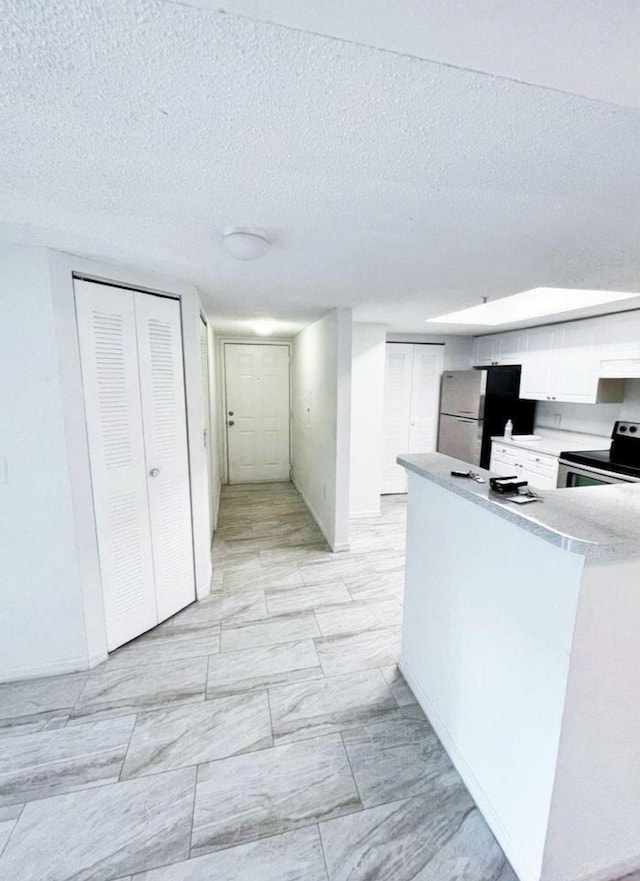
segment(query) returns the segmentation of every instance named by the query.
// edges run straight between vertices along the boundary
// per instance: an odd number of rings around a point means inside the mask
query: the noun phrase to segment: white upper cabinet
[[[534,400],[585,403],[619,402],[623,399],[625,378],[640,378],[640,309],[610,316],[485,336],[476,338],[474,349],[474,365],[480,367],[515,364],[522,364],[520,397]]]
[[[474,365],[479,366],[490,366],[496,363],[499,350],[498,335],[477,337],[474,344]]]
[[[598,368],[601,356],[601,343],[602,324],[599,320],[581,321],[532,330],[527,333],[527,350],[523,362],[520,394],[521,398],[549,401],[587,403],[621,401],[624,393],[623,382],[600,383]]]
[[[489,366],[517,364],[522,363],[523,355],[526,350],[526,334],[521,331],[480,337],[475,340],[474,353],[474,366]]]
[[[554,368],[555,348],[557,344],[558,332],[552,328],[542,328],[528,332],[526,354],[523,361],[520,390],[520,397],[525,399],[546,400],[553,400]]]
[[[599,343],[598,322],[582,321],[558,327],[554,338],[555,346],[553,358],[553,397],[559,401],[592,403],[597,400],[599,383],[597,373],[599,353],[598,345]]]
[[[609,377],[640,378],[640,312],[629,312],[610,316],[603,322],[602,331],[602,342],[598,367],[598,373],[600,377]]]

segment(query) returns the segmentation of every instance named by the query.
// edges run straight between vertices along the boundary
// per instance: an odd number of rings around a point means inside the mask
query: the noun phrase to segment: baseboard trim
[[[350,519],[363,518],[361,519],[380,517],[381,513],[380,509],[370,509],[372,510],[358,511],[350,511],[349,516]]]
[[[324,524],[319,516],[294,477],[292,475],[291,482],[302,499],[309,512],[320,529],[332,552],[336,553],[349,551],[349,546],[348,542],[336,544],[334,540],[330,538]]]
[[[482,814],[510,862],[520,881],[539,881],[541,873],[534,870],[522,857],[512,837],[503,824],[488,796],[455,743],[453,739],[430,699],[413,674],[403,653],[399,662],[399,667],[424,712]],[[605,881],[602,879],[593,877],[593,881]]]
[[[87,656],[56,661],[45,664],[30,666],[16,667],[0,671],[0,682],[10,682],[41,678],[45,678],[79,672],[85,672],[105,660],[107,656],[97,655],[91,658]]]
[[[211,588],[213,576],[213,564],[211,561],[208,571],[208,575],[206,579],[202,588],[199,588],[196,584],[196,595],[195,599],[199,601],[207,597],[211,592]]]

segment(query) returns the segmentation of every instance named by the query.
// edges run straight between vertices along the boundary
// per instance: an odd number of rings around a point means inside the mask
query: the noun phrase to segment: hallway
[[[516,881],[515,876],[396,667],[400,648],[406,497],[384,497],[381,518],[352,521],[350,553],[333,555],[291,484],[224,486],[219,526],[214,545],[215,573],[213,594],[116,652],[93,672],[0,686],[0,881],[256,881]]]

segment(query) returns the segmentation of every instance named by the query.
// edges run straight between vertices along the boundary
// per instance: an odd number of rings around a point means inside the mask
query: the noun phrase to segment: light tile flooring
[[[515,876],[395,665],[399,655],[405,531],[404,497],[385,497],[382,517],[353,522],[350,553],[332,555],[291,485],[225,487],[215,549],[214,594],[117,652],[92,673],[0,686],[0,881],[375,881],[515,881]]]

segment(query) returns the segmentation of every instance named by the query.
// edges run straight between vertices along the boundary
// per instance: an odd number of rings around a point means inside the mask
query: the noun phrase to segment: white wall
[[[608,404],[591,404],[538,402],[536,410],[536,428],[551,428],[585,433],[610,437],[614,422],[619,419],[626,419],[640,421],[640,380],[627,380],[625,387],[625,395],[622,403]]]
[[[374,516],[380,513],[380,495],[382,472],[383,442],[383,417],[386,340],[385,326],[378,324],[354,323],[352,327],[351,430],[350,459],[350,516]]]
[[[82,593],[60,382],[48,259],[43,249],[13,247],[0,251],[0,276],[2,280],[2,320],[0,324],[0,454],[7,462],[7,479],[0,487],[0,677],[5,680],[81,669],[88,665],[88,647],[83,612]]]
[[[2,430],[0,456],[7,456],[9,481],[0,487],[0,501],[3,527],[0,539],[0,612],[0,680],[83,670],[106,658],[104,615],[95,529],[73,290],[73,273],[145,289],[169,292],[181,298],[182,312],[197,596],[202,598],[210,591],[211,571],[207,461],[203,438],[204,421],[200,353],[200,302],[195,289],[137,271],[105,265],[42,249],[12,247],[1,251],[0,264],[3,287],[3,321],[0,329],[2,372]]]
[[[292,353],[292,479],[331,547],[335,551],[348,549],[349,481],[351,397],[351,309],[335,309],[294,337]]]

